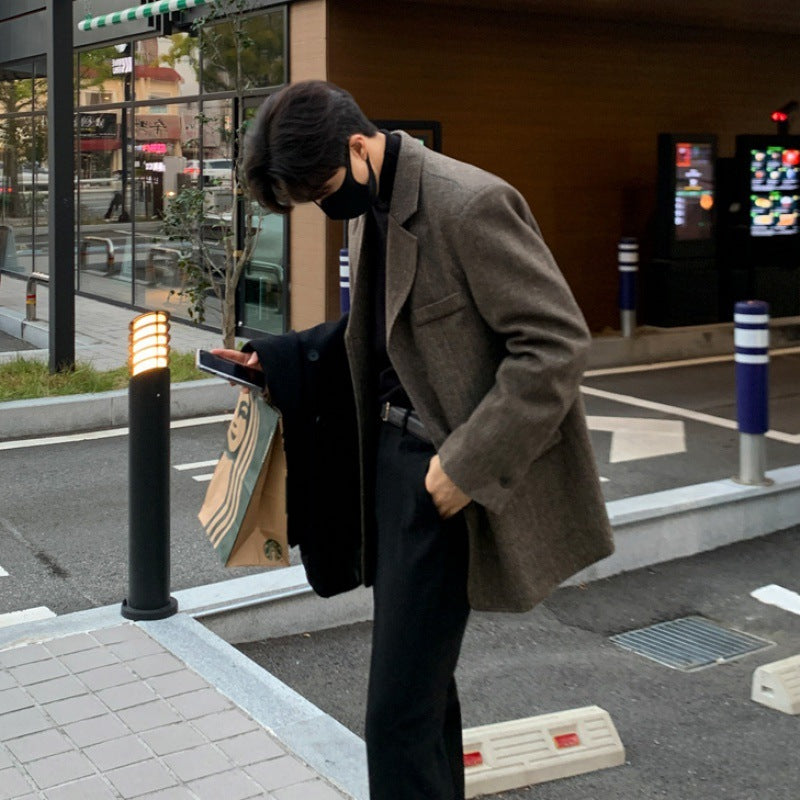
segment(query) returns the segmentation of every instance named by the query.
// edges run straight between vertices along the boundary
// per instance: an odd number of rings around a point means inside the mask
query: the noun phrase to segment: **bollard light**
[[[152,369],[169,367],[169,316],[167,312],[161,311],[156,311],[143,314],[137,317],[130,323],[129,346],[129,361],[130,373],[132,377]]]
[[[130,324],[129,347],[129,365],[131,377],[129,384],[129,589],[127,598],[123,601],[121,612],[126,619],[149,620],[163,619],[177,612],[177,601],[170,596],[170,505],[169,498],[170,426],[169,315],[162,310],[139,315]]]

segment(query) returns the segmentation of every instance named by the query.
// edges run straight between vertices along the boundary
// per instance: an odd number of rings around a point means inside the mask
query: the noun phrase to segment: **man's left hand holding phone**
[[[249,352],[242,352],[238,350],[217,348],[209,350],[212,354],[219,357],[258,371],[263,373],[263,369],[259,360],[258,355],[255,351]],[[247,392],[251,391],[249,386],[232,381],[229,381],[230,385],[235,387],[238,386],[242,391]],[[265,387],[264,394],[268,393]]]

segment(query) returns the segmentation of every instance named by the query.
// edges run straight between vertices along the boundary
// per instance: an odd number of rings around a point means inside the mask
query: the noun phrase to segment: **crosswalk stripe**
[[[0,614],[0,628],[55,617],[56,615],[53,611],[46,607],[35,607],[33,608]]]
[[[219,459],[214,459],[212,460],[202,461],[183,464],[173,465],[173,468],[179,471],[189,470],[208,467],[216,466]]]
[[[209,474],[204,474],[192,476],[193,480],[200,482],[210,482],[213,476],[213,473],[207,473]]]

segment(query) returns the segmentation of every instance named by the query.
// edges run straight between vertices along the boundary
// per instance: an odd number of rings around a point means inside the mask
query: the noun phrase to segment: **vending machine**
[[[658,136],[658,171],[654,258],[648,267],[645,283],[645,322],[659,326],[676,326],[703,324],[719,321],[719,276],[715,259],[716,247],[715,229],[716,215],[716,165],[717,143],[715,135],[663,133]]]
[[[765,300],[770,304],[771,317],[800,315],[800,136],[737,135],[734,163],[734,185],[740,201],[734,205],[732,244],[730,248],[731,266],[745,276],[748,293],[755,298]]]

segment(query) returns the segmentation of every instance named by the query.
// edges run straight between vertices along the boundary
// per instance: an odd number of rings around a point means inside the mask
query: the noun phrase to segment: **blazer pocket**
[[[454,293],[439,300],[412,309],[412,317],[415,325],[422,325],[447,316],[457,311],[466,305],[466,298],[460,293]]]

